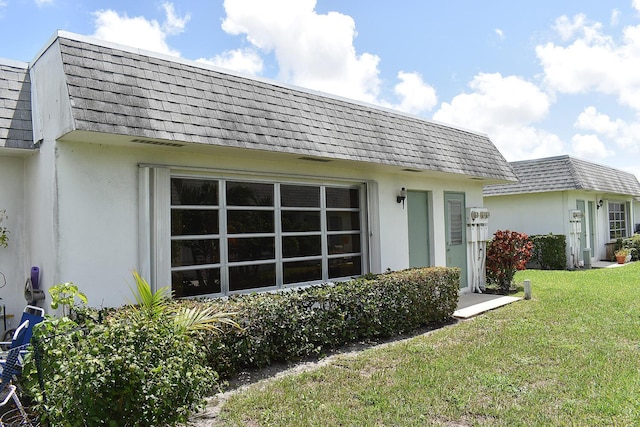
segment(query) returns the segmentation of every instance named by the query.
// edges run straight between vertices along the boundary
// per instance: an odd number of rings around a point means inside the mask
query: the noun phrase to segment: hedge
[[[356,341],[387,338],[395,335],[408,333],[431,323],[442,323],[450,319],[457,306],[459,287],[460,269],[435,267],[400,271],[333,284],[325,284],[275,293],[257,293],[234,296],[227,299],[207,300],[203,302],[215,306],[219,312],[237,312],[236,320],[242,325],[243,331],[229,330],[222,334],[202,337],[207,349],[208,365],[217,371],[221,377],[228,377],[245,368],[260,368],[276,362],[287,362],[320,355],[328,350]],[[202,303],[201,301],[181,301],[185,304]]]
[[[567,267],[566,244],[566,235],[554,235],[550,233],[546,235],[533,235],[529,237],[533,244],[533,255],[531,261],[537,261],[543,270],[565,270]]]

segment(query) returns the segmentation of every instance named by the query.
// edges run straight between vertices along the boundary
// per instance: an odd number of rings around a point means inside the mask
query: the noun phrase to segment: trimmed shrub
[[[532,260],[537,261],[541,269],[546,270],[565,270],[567,265],[566,248],[566,235],[554,235],[550,233],[546,235],[536,235],[530,236],[530,239],[533,244],[532,253]]]
[[[622,240],[621,247],[628,249],[631,255],[633,261],[637,261],[640,257],[640,234],[634,234],[632,237],[626,238]]]
[[[126,307],[110,311],[103,321],[94,310],[74,308],[76,323],[67,317],[46,320],[34,332],[38,357],[30,356],[25,367],[26,388],[34,401],[34,408],[50,425],[141,426],[175,425],[183,421],[203,403],[203,398],[212,392],[217,383],[218,373],[227,377],[245,368],[258,368],[277,362],[286,362],[317,355],[351,342],[380,339],[411,332],[422,326],[448,321],[457,307],[460,270],[448,268],[424,268],[384,274],[333,284],[327,284],[275,293],[257,293],[221,299],[167,301],[162,291],[152,295],[146,285],[139,289],[141,307]],[[195,327],[186,328],[184,320],[199,320],[202,316],[189,316],[195,313],[221,313],[220,317],[213,317],[215,328],[203,327],[202,322],[187,322]],[[225,317],[225,313],[234,315],[242,329]],[[42,384],[38,383],[38,369],[42,375]]]
[[[506,231],[499,230],[494,233],[494,238],[488,243],[486,266],[487,279],[498,286],[499,290],[506,293],[511,287],[513,278],[516,271],[525,269],[527,263],[532,255],[532,249],[533,245],[526,234],[505,230]]]
[[[276,362],[294,361],[306,357],[315,356],[348,343],[363,340],[380,339],[411,332],[424,325],[448,321],[456,309],[458,297],[460,270],[445,268],[423,268],[390,273],[333,284],[320,285],[278,293],[258,293],[231,297],[227,300],[212,300],[207,303],[215,305],[217,311],[238,313],[238,321],[244,329],[240,332],[234,331],[206,338],[209,364],[222,376],[228,376],[244,368],[260,368]],[[184,304],[197,304],[193,301],[183,301]]]

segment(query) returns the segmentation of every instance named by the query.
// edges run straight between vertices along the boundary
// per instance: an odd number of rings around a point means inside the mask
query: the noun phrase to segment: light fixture
[[[400,192],[398,196],[397,197],[397,203],[402,203],[402,206],[404,210],[404,204],[407,196],[407,192],[405,188],[406,187],[402,187]]]
[[[604,204],[602,199],[600,199],[597,204],[597,209],[598,209],[604,205],[602,204]]]

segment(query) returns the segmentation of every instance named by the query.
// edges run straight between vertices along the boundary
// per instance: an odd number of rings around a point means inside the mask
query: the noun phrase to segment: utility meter
[[[488,209],[486,208],[471,207],[466,209],[467,224],[470,225],[488,224],[488,220],[490,215]]]

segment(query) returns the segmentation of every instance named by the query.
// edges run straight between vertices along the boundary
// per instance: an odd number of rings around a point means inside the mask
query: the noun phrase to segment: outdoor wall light
[[[603,206],[603,201],[604,200],[600,199],[597,204],[597,209],[598,209]]]
[[[402,187],[400,192],[398,196],[397,197],[397,203],[402,203],[402,206],[404,210],[404,204],[407,196],[407,192],[405,188],[406,187]]]

